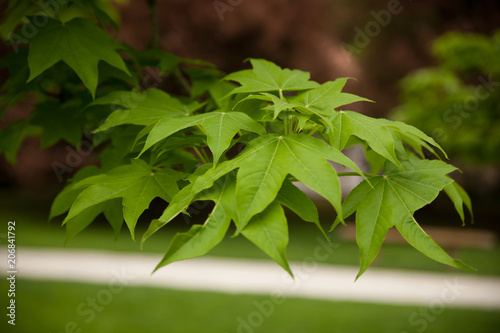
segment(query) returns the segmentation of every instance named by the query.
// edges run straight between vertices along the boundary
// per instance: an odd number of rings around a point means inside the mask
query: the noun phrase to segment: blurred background
[[[322,82],[340,77],[353,77],[344,90],[373,100],[377,103],[357,103],[352,108],[367,115],[404,121],[421,129],[436,140],[449,153],[450,162],[463,170],[452,175],[471,195],[476,222],[461,229],[459,218],[449,200],[443,196],[416,214],[417,220],[423,225],[448,229],[431,229],[447,249],[479,269],[479,274],[500,276],[500,250],[496,240],[500,234],[500,70],[500,2],[496,0],[468,1],[391,0],[158,0],[159,45],[163,49],[181,57],[201,59],[214,63],[221,71],[230,72],[248,67],[245,58],[265,58],[285,67],[309,71],[313,80]],[[62,246],[65,232],[58,226],[45,224],[51,201],[64,185],[59,182],[51,166],[54,161],[65,162],[67,143],[61,142],[42,151],[38,138],[20,139],[18,153],[5,138],[9,133],[0,132],[0,200],[2,220],[14,219],[31,221],[19,236],[19,244],[33,246]],[[149,0],[122,0],[108,3],[119,23],[119,32],[109,31],[140,52],[151,44],[151,17]],[[391,319],[396,321],[394,332],[417,330],[407,322],[415,307],[391,307],[374,309],[370,304],[329,304],[334,311],[346,310],[344,323],[335,332],[373,332],[383,312],[398,312]],[[263,327],[259,332],[330,332],[329,316],[323,304],[310,304],[301,300],[287,303],[283,311],[283,323],[275,316],[276,326]],[[498,332],[498,313],[484,313],[474,310],[447,310],[425,332],[465,332],[482,322],[477,332]],[[374,266],[448,272],[447,268],[433,262],[404,245],[395,237],[384,247]],[[164,297],[181,302],[178,311],[165,314],[160,311],[152,312],[159,323],[163,315],[172,319],[172,332],[184,332],[180,323],[173,324],[176,316],[183,322],[181,311],[188,311],[198,301],[218,304],[223,312],[234,302],[240,304],[235,311],[248,312],[253,296],[243,296],[239,299],[225,297],[166,291]],[[113,244],[111,231],[103,232],[97,223],[67,246],[128,251],[139,248],[124,235]],[[60,304],[63,296],[75,293],[75,307],[89,287],[61,286],[25,281],[26,289],[42,298],[47,297]],[[89,332],[111,332],[119,326],[119,312],[135,316],[133,299],[148,292],[134,290],[121,305],[106,311],[111,316],[87,327]],[[302,260],[314,244],[306,239],[308,233],[299,226],[291,229],[290,260]],[[334,237],[345,244],[333,264],[356,265],[358,259],[352,232],[347,229]],[[319,327],[298,326],[279,329],[286,320],[286,312],[299,314],[306,308],[318,309],[308,315],[319,323]],[[228,243],[211,255],[222,256],[228,252],[241,257],[261,258],[250,245],[228,239]],[[23,119],[31,110],[31,101],[25,101],[6,111],[0,123],[0,130],[16,119]],[[166,249],[165,241],[172,235],[163,235],[145,251],[160,252]],[[373,318],[352,326],[361,308],[366,313],[375,310]],[[142,216],[144,223],[159,214],[161,206],[152,208]],[[206,309],[198,307],[203,322],[209,321],[210,315],[205,316]],[[6,43],[0,46],[0,56],[10,52]],[[1,70],[0,84],[8,78],[8,71]],[[45,326],[56,325],[63,331],[62,322],[54,320]],[[67,309],[55,306],[54,311],[65,314]],[[91,155],[85,157],[87,165],[93,163]],[[215,325],[211,333],[223,330]],[[198,331],[194,326],[185,332]],[[7,7],[3,0],[0,10]],[[10,163],[17,157],[17,164]],[[140,302],[152,302],[149,298]]]

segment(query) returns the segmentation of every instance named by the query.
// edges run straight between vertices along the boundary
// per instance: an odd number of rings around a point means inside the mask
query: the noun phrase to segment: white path
[[[162,256],[158,254],[140,254],[83,250],[32,248],[24,247],[17,250],[17,277],[21,278],[60,281],[60,280],[115,285],[167,287],[188,290],[196,290],[269,295],[277,293],[287,296],[321,299],[430,306],[464,307],[500,310],[500,278],[460,274],[447,274],[381,269],[370,269],[355,283],[356,267],[335,266],[306,262],[297,262],[292,264],[295,277],[294,281],[276,264],[270,261],[225,259],[209,257],[178,262],[161,269],[151,276],[151,272]],[[0,275],[7,271],[6,260],[1,260]],[[7,251],[0,251],[0,258],[7,258]]]

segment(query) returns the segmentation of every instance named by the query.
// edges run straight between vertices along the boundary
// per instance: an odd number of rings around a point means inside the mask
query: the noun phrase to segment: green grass
[[[17,308],[16,327],[6,331],[5,317],[0,324],[0,331],[21,333],[46,332],[136,333],[160,332],[191,333],[223,333],[227,332],[250,333],[322,333],[326,332],[345,333],[401,332],[413,333],[425,328],[426,333],[468,332],[497,333],[500,326],[500,312],[447,308],[441,313],[433,313],[428,307],[336,302],[288,298],[280,299],[280,304],[270,303],[271,296],[235,295],[207,292],[194,292],[138,287],[127,287],[113,294],[111,298],[101,298],[105,303],[99,303],[99,295],[103,296],[108,286],[76,283],[18,280],[16,300]],[[92,298],[97,299],[95,311],[88,302]],[[243,329],[238,318],[249,323],[248,329]],[[425,320],[419,311],[429,311],[429,319]],[[1,288],[6,291],[6,284],[2,278]],[[259,311],[256,302],[264,307],[264,311]]]

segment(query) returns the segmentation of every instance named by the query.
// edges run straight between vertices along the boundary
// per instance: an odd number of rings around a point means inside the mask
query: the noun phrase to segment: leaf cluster
[[[230,232],[247,238],[291,274],[286,255],[288,240],[287,208],[303,220],[314,224],[329,239],[320,222],[316,205],[296,184],[301,183],[324,198],[331,206],[331,230],[355,213],[362,274],[378,253],[388,228],[394,227],[417,249],[434,260],[453,266],[468,269],[467,265],[452,258],[423,231],[413,216],[415,211],[432,202],[443,189],[449,196],[464,221],[464,206],[472,210],[466,192],[448,176],[456,168],[440,160],[447,155],[434,140],[419,129],[401,122],[372,118],[343,108],[350,104],[370,100],[343,91],[347,77],[320,84],[311,80],[308,72],[284,69],[264,59],[249,59],[252,68],[224,75],[207,62],[180,58],[160,50],[136,51],[116,41],[87,17],[65,19],[55,16],[46,18],[46,23],[16,53],[1,60],[0,64],[9,68],[11,77],[4,87],[2,102],[9,107],[29,94],[36,95],[35,109],[29,119],[15,123],[0,132],[1,150],[14,163],[16,150],[25,135],[40,135],[43,148],[63,140],[77,146],[85,131],[93,131],[92,145],[99,165],[84,168],[77,172],[54,201],[50,218],[65,214],[64,222],[69,239],[83,230],[102,213],[117,234],[125,224],[133,239],[139,219],[155,197],[169,203],[162,215],[152,221],[142,237],[142,243],[180,214],[189,214],[189,206],[199,201],[213,201],[213,209],[202,224],[194,224],[185,232],[175,236],[157,268],[175,261],[192,258],[206,254]],[[371,167],[370,172],[363,172],[342,150],[353,145],[362,145]],[[360,176],[362,181],[342,202],[341,177]],[[110,16],[93,2],[87,2],[88,7],[102,25],[112,24]],[[30,10],[29,2],[10,3],[10,12]],[[338,172],[336,166],[343,166],[352,171]],[[86,6],[84,2],[73,1],[72,5]],[[34,25],[37,21],[32,17],[26,24]],[[159,89],[167,82],[170,89]]]

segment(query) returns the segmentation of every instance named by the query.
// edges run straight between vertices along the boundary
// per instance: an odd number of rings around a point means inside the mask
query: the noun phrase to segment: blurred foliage
[[[416,126],[435,138],[451,156],[466,162],[477,164],[500,164],[500,93],[498,78],[500,77],[500,30],[490,37],[478,34],[463,34],[452,32],[446,34],[436,40],[433,46],[433,52],[439,60],[438,67],[422,69],[410,74],[400,82],[401,94],[401,105],[393,111],[392,117]]]

